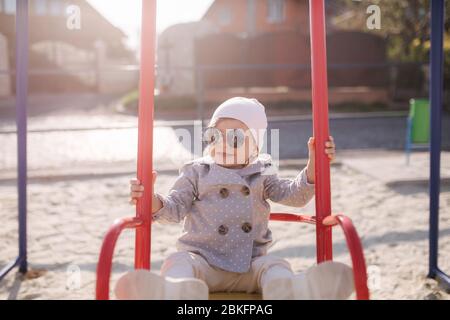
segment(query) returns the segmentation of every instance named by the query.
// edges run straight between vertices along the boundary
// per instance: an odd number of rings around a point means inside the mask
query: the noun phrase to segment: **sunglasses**
[[[245,139],[245,134],[244,130],[240,129],[226,129],[225,139],[227,143],[227,145],[231,147],[236,149],[241,147],[244,143]],[[224,133],[220,130],[214,127],[208,127],[203,134],[204,140],[207,144],[211,144],[223,143],[224,137]]]

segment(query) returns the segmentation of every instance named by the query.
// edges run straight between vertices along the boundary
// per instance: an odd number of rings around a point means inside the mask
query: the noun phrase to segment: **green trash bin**
[[[430,130],[430,119],[429,100],[425,99],[410,99],[410,112],[409,116],[411,121],[411,143],[415,144],[420,143],[424,144],[429,142]]]

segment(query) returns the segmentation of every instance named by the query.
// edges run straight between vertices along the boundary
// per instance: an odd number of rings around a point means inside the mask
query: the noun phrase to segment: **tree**
[[[388,56],[392,59],[398,61],[422,62],[427,61],[428,57],[430,33],[430,0],[368,0],[364,1],[342,0],[335,0],[333,6],[339,12],[334,20],[336,26],[345,29],[354,29],[362,31],[374,32],[385,37],[388,42]],[[377,5],[381,10],[381,30],[369,30],[366,26],[366,21],[369,16],[366,9],[370,5]],[[446,42],[446,47],[449,47],[450,31],[450,18],[447,13],[445,24]],[[450,1],[445,1],[446,12],[450,14]]]

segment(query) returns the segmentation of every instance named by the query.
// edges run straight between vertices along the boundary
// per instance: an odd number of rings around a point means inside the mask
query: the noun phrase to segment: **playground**
[[[358,152],[358,156],[339,153],[337,164],[331,168],[332,177],[333,207],[337,212],[345,211],[358,227],[365,251],[366,261],[373,278],[372,299],[450,299],[449,295],[438,288],[435,281],[427,278],[428,234],[428,196],[424,168],[428,166],[426,153],[415,153],[411,158],[417,176],[400,177],[398,171],[380,167],[380,163],[404,163],[404,154],[384,152],[372,153]],[[95,274],[98,251],[103,239],[98,226],[107,225],[133,208],[127,203],[128,195],[125,186],[133,175],[122,172],[133,169],[133,164],[129,162],[128,166],[111,166],[102,170],[98,167],[86,168],[82,179],[78,176],[70,177],[72,170],[63,169],[53,178],[32,178],[29,187],[31,203],[29,210],[29,228],[34,231],[29,235],[29,253],[30,269],[46,270],[41,277],[23,281],[21,275],[12,273],[1,282],[0,299],[92,299],[95,291]],[[274,235],[280,235],[269,252],[288,259],[297,272],[315,262],[315,231],[309,226],[271,222]],[[16,239],[9,236],[17,231],[15,212],[17,198],[13,181],[1,181],[1,194],[2,212],[6,212],[3,227],[10,232],[2,234],[0,251],[12,258],[16,253]],[[152,269],[159,269],[164,258],[174,250],[173,246],[181,229],[181,225],[164,225],[154,224],[152,236]],[[134,251],[131,245],[134,239],[134,232],[130,230],[124,232],[117,245],[112,277],[113,282],[133,265]],[[442,211],[440,253],[450,251],[450,222],[447,218],[450,214],[450,192],[448,177],[441,194]],[[161,172],[156,187],[163,192],[167,191],[176,177],[177,169],[173,167]],[[339,261],[349,262],[342,234],[335,232],[334,237],[335,258]],[[300,167],[288,163],[281,166],[281,175],[290,176]],[[443,170],[450,178],[450,154],[443,154]],[[450,266],[449,258],[441,255],[440,263],[443,270],[448,270]],[[302,214],[314,212],[314,202],[306,207],[294,211]],[[79,279],[70,272],[79,267]],[[287,210],[281,206],[275,205],[274,210]],[[368,191],[361,192],[361,185]],[[418,181],[408,181],[415,177]]]
[[[0,143],[3,147],[0,165],[0,207],[3,222],[0,229],[0,299],[114,299],[113,288],[123,274],[134,269],[160,270],[166,257],[176,251],[175,244],[183,228],[183,224],[161,224],[151,222],[152,191],[167,195],[177,179],[181,165],[200,154],[198,146],[190,145],[184,135],[194,133],[194,145],[207,120],[203,90],[204,72],[220,69],[216,66],[199,68],[200,89],[196,121],[168,121],[155,118],[155,47],[157,7],[155,1],[143,1],[139,75],[139,103],[136,115],[120,112],[115,95],[85,96],[70,102],[61,94],[60,101],[28,93],[28,1],[17,1],[16,14],[16,99],[1,100]],[[268,117],[271,141],[266,150],[276,156],[280,177],[293,178],[307,165],[308,136],[315,137],[315,197],[304,207],[298,209],[271,202],[269,226],[275,237],[267,253],[288,260],[295,272],[299,273],[316,264],[333,261],[351,265],[355,291],[351,299],[391,299],[450,300],[450,137],[446,134],[450,125],[450,118],[444,110],[443,75],[444,1],[432,0],[430,10],[430,71],[428,99],[410,99],[409,112],[361,112],[342,114],[329,112],[325,16],[325,1],[311,1],[309,7],[311,50],[311,115],[282,114]],[[135,207],[129,204],[129,180],[137,177],[146,189]],[[335,136],[337,159],[331,163],[325,154],[316,151],[324,147],[329,135]],[[212,294],[209,299],[260,299],[261,296],[227,293]],[[264,65],[266,69],[301,68],[297,65]],[[159,172],[154,188],[151,180],[153,169]],[[273,139],[280,131],[279,144]],[[244,69],[261,68],[256,64]],[[245,67],[230,64],[231,69]]]

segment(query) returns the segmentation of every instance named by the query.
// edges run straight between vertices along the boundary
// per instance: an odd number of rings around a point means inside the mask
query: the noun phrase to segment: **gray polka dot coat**
[[[243,169],[228,169],[216,164],[209,156],[193,160],[183,165],[180,170],[180,174],[167,196],[155,194],[163,202],[163,207],[153,214],[153,220],[163,223],[178,223],[184,220],[182,235],[177,242],[177,250],[182,251],[190,251],[200,254],[207,260],[209,264],[227,271],[242,273],[249,271],[252,258],[266,254],[269,246],[272,241],[272,233],[268,227],[270,211],[270,205],[268,200],[294,207],[303,207],[314,197],[314,185],[307,182],[306,168],[301,171],[295,179],[279,178],[269,155],[264,155]]]

